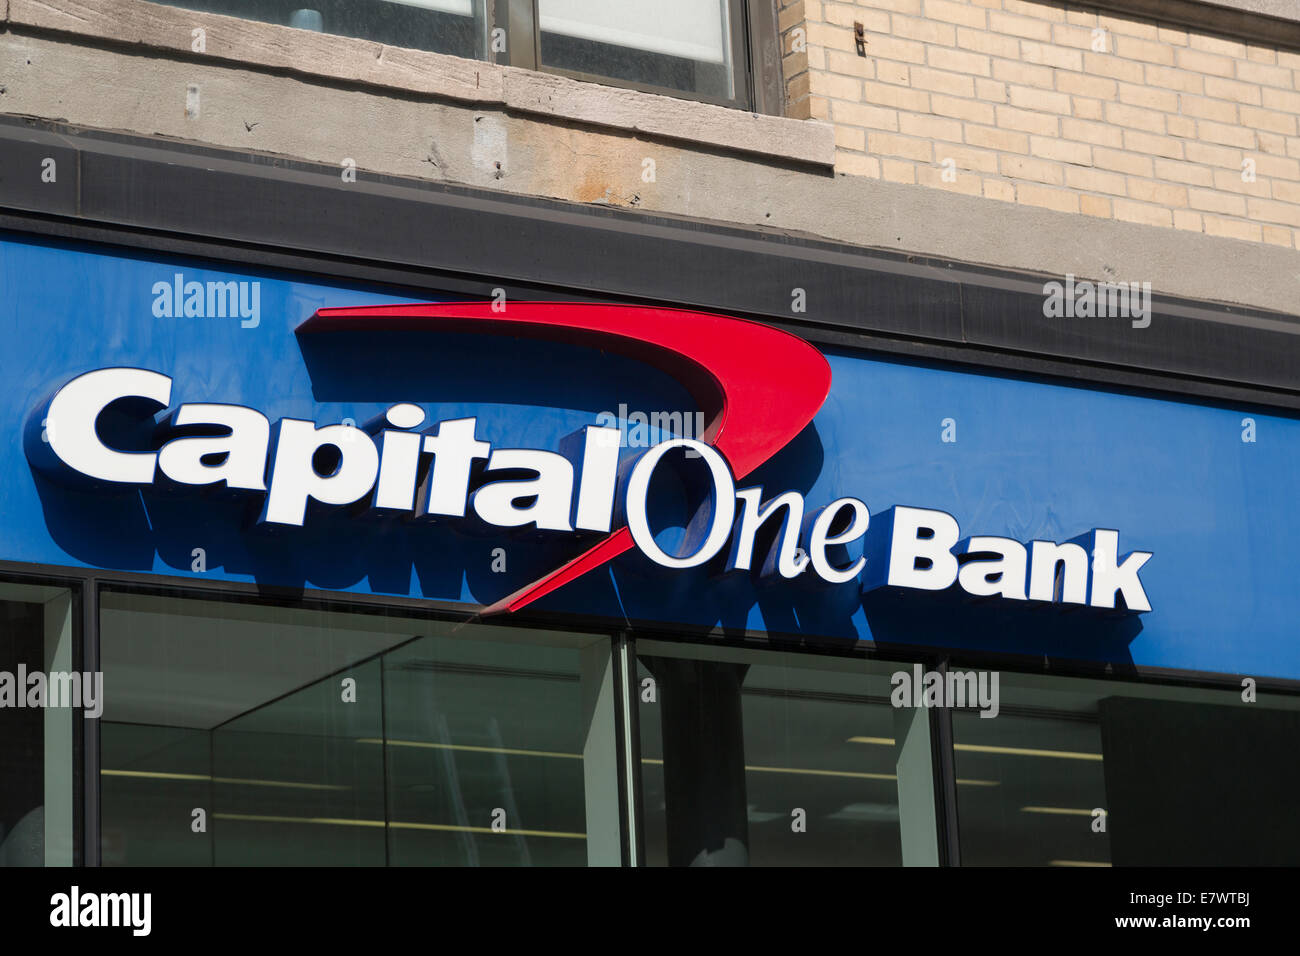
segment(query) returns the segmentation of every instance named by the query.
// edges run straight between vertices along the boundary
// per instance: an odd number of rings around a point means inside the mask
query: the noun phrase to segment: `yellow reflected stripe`
[[[985,745],[963,744],[954,744],[954,749],[960,751],[984,753],[1049,757],[1067,759],[1102,761],[1104,755],[1096,753],[1064,751],[1044,749],[1022,748]]]
[[[1080,861],[1070,860],[1051,860],[1048,865],[1062,867],[1111,867],[1112,863],[1106,862]]]
[[[1021,812],[1045,814],[1058,815],[1068,815],[1093,816],[1093,810],[1089,809],[1037,806],[1026,806],[1021,808]],[[1104,809],[1102,815],[1106,815]]]
[[[100,769],[101,776],[190,781],[209,781],[217,783],[315,790],[346,790],[351,788],[345,785],[336,785],[255,779],[213,777],[203,774],[196,774]]]
[[[1103,760],[1102,754],[1056,750],[955,743],[954,750],[967,752],[1052,757],[1066,759]],[[886,745],[892,746],[896,741],[892,738],[861,736],[854,736],[847,739],[851,743]]]
[[[100,775],[136,778],[187,781],[209,781],[228,784],[316,790],[348,790],[349,786],[237,778],[212,777],[201,774],[193,774],[102,769]],[[516,755],[582,759],[582,754],[517,749],[445,744],[431,742],[390,740],[389,745]],[[746,765],[744,769],[748,772],[771,773],[881,780],[897,780],[897,774]],[[957,778],[958,785],[980,786],[998,786],[998,781]],[[357,743],[382,744],[384,740],[376,738],[360,738]],[[663,759],[642,758],[642,764],[663,765]],[[468,828],[468,832],[479,832],[474,828]],[[407,825],[394,823],[394,827]],[[487,830],[483,832],[501,832]]]
[[[863,779],[897,780],[897,774],[824,770],[803,768],[787,768],[746,765],[744,769],[749,772],[760,772],[839,777]],[[981,786],[997,786],[999,781],[957,779],[958,784]],[[665,761],[655,758],[642,758],[642,764],[662,765]]]
[[[747,765],[744,769],[748,772],[781,773],[790,774],[840,777],[862,779],[889,780],[897,780],[897,774],[891,774],[864,772],[853,772],[795,768],[789,768],[758,766],[751,766]]]
[[[206,781],[211,779],[210,775],[136,771],[101,769],[100,773],[104,776],[116,776],[141,778]]]
[[[339,818],[279,816],[246,814],[214,813],[213,818],[233,821],[324,825],[439,831],[530,836],[576,839],[586,839],[586,834],[557,831],[548,831],[524,829],[512,829],[494,830],[489,827],[479,827],[409,822]]]
[[[433,749],[526,756],[552,757],[574,759],[582,759],[582,754],[523,749],[437,743],[433,742],[390,739],[386,742],[391,746],[398,746]],[[359,738],[356,743],[379,745],[385,742],[382,738]]]
[[[389,824],[392,829],[403,829],[487,833],[574,839],[587,839],[586,833],[554,831],[547,831],[524,829],[507,829],[495,831],[488,827],[476,827],[436,824],[415,823],[395,821]]]

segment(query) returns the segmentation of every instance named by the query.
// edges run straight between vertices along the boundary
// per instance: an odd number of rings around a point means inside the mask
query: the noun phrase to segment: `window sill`
[[[1238,12],[1300,22],[1300,11],[1293,0],[1199,0],[1200,3],[1213,7],[1219,7],[1231,12]]]
[[[1300,9],[1295,0],[1090,0],[1090,4],[1104,11],[1116,13],[1134,19],[1149,19],[1168,27],[1183,27],[1269,45],[1300,46]]]
[[[750,113],[741,110],[436,53],[393,47],[366,40],[319,33],[134,0],[0,0],[0,21],[11,26],[91,38],[100,42],[168,52],[190,58],[278,71],[548,117],[832,169],[835,157],[833,128],[827,123]],[[194,50],[198,29],[203,30],[203,51]]]

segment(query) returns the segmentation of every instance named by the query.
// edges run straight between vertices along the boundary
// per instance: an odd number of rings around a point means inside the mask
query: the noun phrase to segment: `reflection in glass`
[[[962,865],[1163,866],[1295,864],[1300,858],[1300,820],[1294,812],[1300,769],[1293,752],[1300,737],[1300,698],[1274,693],[1248,703],[1235,691],[1092,679],[1074,679],[1002,673],[1000,716],[986,720],[970,712],[953,715],[956,774],[997,780],[994,789],[957,788]]]
[[[585,865],[594,851],[619,857],[618,836],[597,828],[595,848],[588,839],[588,794],[616,785],[615,764],[592,743],[591,727],[613,722],[612,712],[588,707],[588,698],[606,672],[609,642],[603,637],[415,620],[394,615],[319,611],[108,592],[101,603],[102,656],[106,679],[113,687],[101,726],[103,859],[107,865]]]
[[[384,668],[390,812],[389,851],[392,864],[531,865],[583,865],[588,855],[585,843],[583,744],[579,654],[575,650],[523,645],[512,647],[508,656],[492,644],[431,638],[416,641],[384,657]],[[490,831],[494,815],[508,825],[506,835]]]
[[[928,793],[933,783],[928,768],[915,779],[900,782],[898,753],[894,745],[896,715],[888,700],[891,665],[790,655],[713,652],[711,661],[684,658],[692,649],[639,643],[641,761],[647,864],[652,865],[902,865],[899,792],[909,786]],[[886,741],[887,746],[863,747],[855,738]],[[734,759],[735,772],[724,769]]]
[[[979,777],[998,781],[998,787],[958,789],[962,865],[1109,865],[1109,833],[1093,827],[1093,810],[1107,808],[1100,730],[1094,716],[1059,712],[1022,716],[1010,710],[1005,698],[997,718],[981,718],[977,712],[957,712],[952,716],[957,777]]]

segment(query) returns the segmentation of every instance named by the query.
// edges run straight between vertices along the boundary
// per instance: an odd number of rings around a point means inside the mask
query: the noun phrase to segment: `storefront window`
[[[398,615],[324,611],[110,592],[102,596],[101,635],[104,672],[111,688],[102,726],[102,824],[104,865],[579,865],[620,861],[620,832],[602,811],[618,804],[608,637],[409,619]]]
[[[0,583],[0,866],[64,866],[74,864],[74,807],[81,778],[74,755],[86,715],[92,715],[101,690],[91,677],[88,689],[82,686],[83,675],[76,670],[72,592],[66,587]]]
[[[905,665],[791,654],[677,646],[642,641],[638,642],[639,712],[646,862],[650,865],[894,865],[936,862],[934,799],[928,723],[911,710],[896,710],[889,705],[889,675]]]
[[[1001,709],[995,720],[960,711],[952,718],[957,777],[975,776],[997,781],[995,788],[958,788],[962,865],[1250,865],[1292,863],[1300,853],[1300,826],[1293,811],[1300,781],[1293,745],[1300,736],[1300,698],[1265,693],[1248,703],[1242,693],[1106,681],[1001,674]]]

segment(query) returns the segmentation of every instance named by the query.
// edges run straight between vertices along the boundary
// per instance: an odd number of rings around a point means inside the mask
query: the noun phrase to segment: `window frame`
[[[49,587],[67,590],[70,598],[69,614],[71,659],[68,668],[75,672],[98,671],[97,628],[92,620],[92,600],[88,598],[95,582],[92,576],[77,573],[77,569],[52,567],[5,561],[0,563],[0,583],[30,587]],[[73,708],[71,748],[71,866],[75,868],[98,865],[98,842],[93,855],[87,857],[87,833],[98,832],[98,791],[88,783],[98,780],[98,719],[86,719],[80,708]],[[42,779],[48,770],[42,765]]]
[[[203,581],[150,573],[115,571],[108,575],[83,578],[91,598],[85,614],[97,663],[103,646],[105,596],[154,597],[189,603],[219,605],[222,610],[238,606],[268,610],[397,619],[406,622],[426,622],[455,625],[476,625],[480,616],[458,602],[316,589],[298,590],[228,581]],[[502,630],[563,632],[588,640],[584,646],[562,643],[545,645],[565,648],[582,653],[594,650],[607,660],[612,699],[602,711],[614,740],[614,764],[608,768],[607,786],[616,801],[618,832],[616,848],[607,842],[604,853],[605,862],[583,864],[587,866],[630,866],[629,806],[624,788],[628,775],[623,762],[621,701],[625,691],[620,679],[615,633],[609,627],[587,624],[582,621],[526,619],[522,616],[504,616],[484,622]],[[78,786],[78,795],[94,803],[94,817],[86,815],[83,841],[89,866],[104,867],[100,722],[94,719],[94,771]],[[371,664],[379,665],[380,721],[386,723],[389,713],[384,687],[384,657],[417,643],[425,635],[407,634],[383,649],[368,653],[320,678],[325,680]],[[401,865],[390,860],[387,830],[391,811],[388,770],[389,739],[385,729],[383,747],[384,773],[382,794],[385,829],[385,863],[376,865],[387,868]],[[209,731],[221,730],[251,710],[213,724]],[[215,869],[246,868],[249,864],[216,863],[215,856],[209,866]],[[0,580],[8,580],[5,563],[0,560]],[[611,848],[619,860],[616,864],[608,861]],[[340,869],[344,863],[315,864]],[[132,614],[135,610],[118,608],[119,613]],[[283,698],[274,696],[263,703],[273,703]],[[127,863],[121,871],[138,868]],[[92,756],[87,745],[87,767]],[[209,609],[193,608],[200,615]]]
[[[74,636],[74,670],[99,670],[100,653],[100,595],[105,591],[152,594],[191,599],[378,615],[395,614],[438,621],[469,622],[476,612],[456,602],[380,594],[341,592],[312,588],[299,591],[231,581],[203,581],[164,574],[61,566],[0,559],[0,579],[14,583],[52,585],[71,589]],[[583,615],[525,612],[494,622],[502,626],[579,632],[609,640],[614,694],[621,865],[646,866],[644,799],[641,783],[637,661],[637,642],[716,645],[718,636],[691,628],[633,627]],[[823,654],[846,660],[880,658],[895,662],[908,661],[942,673],[954,666],[992,669],[1032,677],[1046,676],[1112,680],[1120,684],[1223,690],[1240,689],[1229,675],[1177,672],[1101,676],[1095,668],[1068,662],[1048,673],[1021,656],[918,646],[909,653],[893,647],[887,652],[861,643],[850,646],[824,645],[804,648],[803,653]],[[80,773],[74,783],[74,867],[101,867],[100,772],[99,724],[97,720],[75,722],[74,763]],[[952,711],[938,706],[928,710],[939,866],[962,866]],[[790,646],[776,635],[751,635],[725,644],[762,653],[790,651]]]
[[[489,0],[489,18],[487,58],[491,62],[618,88],[631,89],[748,111],[780,115],[782,111],[779,52],[776,48],[775,7],[771,0],[727,0],[730,26],[730,67],[734,94],[731,99],[545,65],[541,60],[538,0]],[[492,53],[491,34],[498,27],[506,30],[506,53]]]

